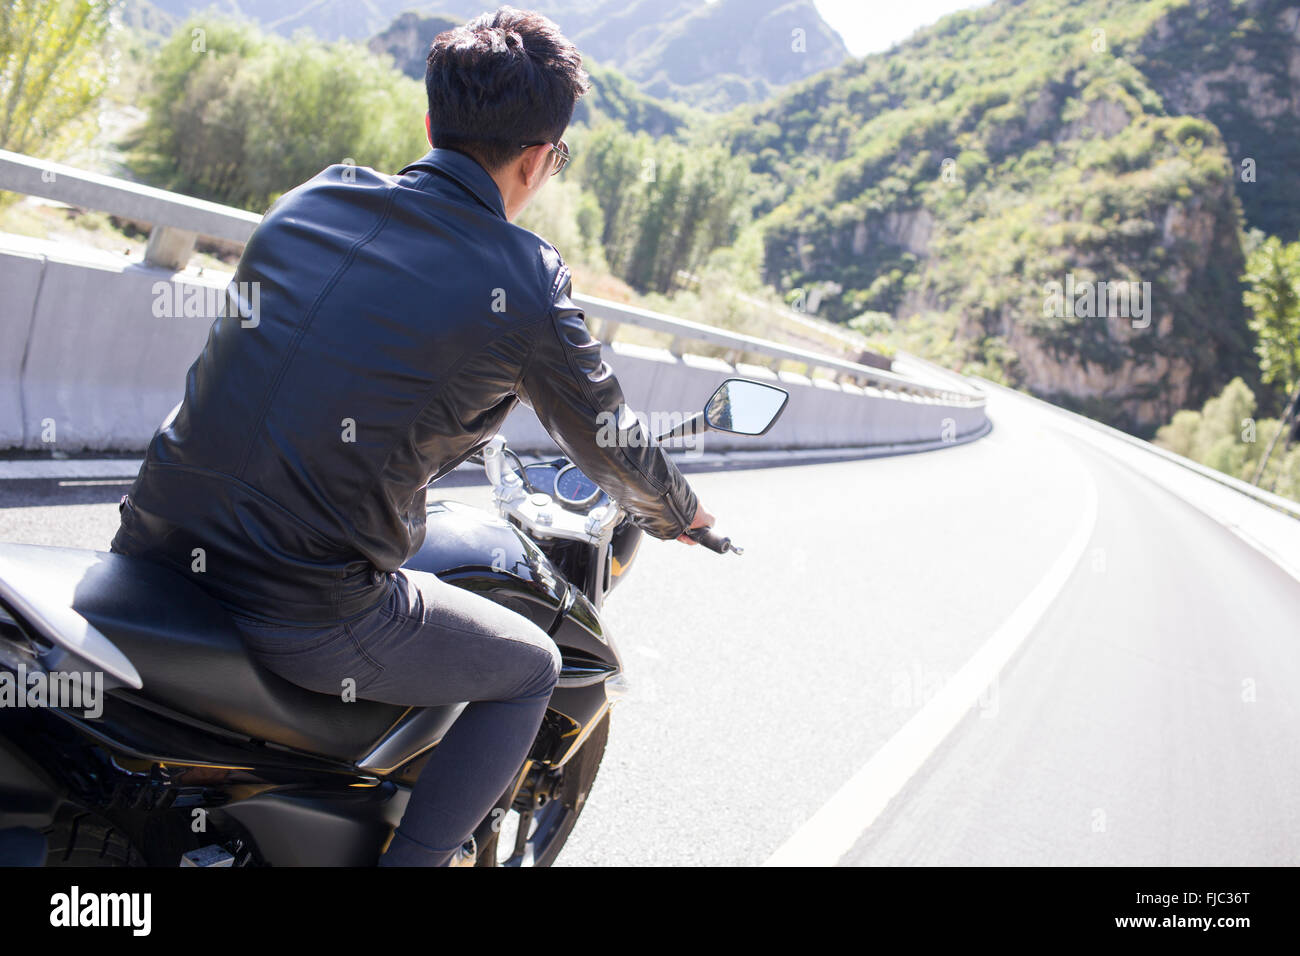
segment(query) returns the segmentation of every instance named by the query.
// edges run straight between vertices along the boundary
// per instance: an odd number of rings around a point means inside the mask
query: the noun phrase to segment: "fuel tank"
[[[556,641],[566,659],[588,657],[617,667],[618,662],[597,611],[578,587],[569,582],[536,543],[510,522],[483,510],[453,500],[429,503],[424,542],[405,567],[435,574],[448,583],[478,593],[528,618]]]
[[[447,582],[482,595],[526,617],[549,634],[566,603],[569,585],[538,546],[507,521],[482,510],[454,501],[437,501],[428,505],[425,538],[419,550],[403,567],[435,574]]]
[[[420,549],[404,567],[435,574],[447,583],[473,591],[525,616],[553,638],[562,655],[562,670],[548,709],[559,717],[554,737],[544,759],[558,764],[569,758],[610,706],[605,680],[623,670],[621,660],[603,625],[598,612],[579,587],[571,584],[535,542],[511,523],[487,512],[453,501],[437,501],[428,506],[425,539]],[[406,768],[406,775],[414,780],[422,760]]]

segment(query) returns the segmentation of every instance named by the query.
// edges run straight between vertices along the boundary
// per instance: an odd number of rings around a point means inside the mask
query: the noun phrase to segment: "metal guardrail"
[[[183,269],[193,251],[196,237],[204,236],[244,243],[262,219],[256,214],[222,205],[8,151],[0,150],[0,189],[59,201],[82,208],[104,212],[153,225],[145,256],[148,263],[177,270]]]
[[[178,271],[184,269],[199,235],[245,243],[262,218],[253,213],[0,149],[0,190],[37,196],[153,225],[145,255],[147,263]],[[889,371],[595,297],[574,294],[574,301],[601,324],[601,340],[613,342],[620,324],[668,334],[672,339],[668,351],[680,356],[684,342],[691,341],[722,347],[732,355],[761,355],[773,363],[790,361],[806,365],[810,379],[815,369],[823,369],[842,379],[888,394],[963,406],[983,406],[986,397],[977,389],[943,388],[919,383]]]
[[[674,342],[669,351],[678,352],[682,341],[690,340],[722,347],[734,353],[755,353],[777,360],[789,360],[807,365],[810,371],[819,367],[884,391],[938,399],[957,404],[983,404],[985,396],[974,390],[965,392],[925,385],[888,371],[743,334],[674,317],[628,305],[576,293],[572,298],[585,312],[602,320],[601,339],[607,342],[612,341],[620,325],[625,324],[674,336]]]
[[[1024,392],[1016,391],[985,378],[986,383],[995,388],[1014,393],[1018,397],[1028,399],[1043,405],[1077,423],[1193,472],[1227,487],[1273,509],[1300,520],[1300,504],[1229,475],[1112,427]]]

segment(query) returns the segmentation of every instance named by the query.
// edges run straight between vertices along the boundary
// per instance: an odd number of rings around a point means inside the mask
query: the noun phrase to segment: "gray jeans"
[[[518,772],[538,730],[560,670],[560,653],[550,637],[525,618],[481,596],[446,583],[426,572],[403,570],[390,576],[393,582],[388,600],[359,619],[323,626],[291,627],[240,616],[234,618],[252,654],[268,669],[305,688],[337,696],[346,677],[355,680],[357,698],[411,706],[470,702],[432,753],[421,772],[393,840],[379,861],[380,866],[443,866],[490,811]]]

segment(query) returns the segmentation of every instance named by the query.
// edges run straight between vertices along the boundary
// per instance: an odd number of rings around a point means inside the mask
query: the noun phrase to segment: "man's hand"
[[[716,523],[716,519],[708,512],[704,509],[702,504],[697,504],[697,510],[693,520],[689,526],[689,530],[704,527],[711,527]],[[678,536],[677,540],[690,545],[696,545],[699,543],[684,533]]]

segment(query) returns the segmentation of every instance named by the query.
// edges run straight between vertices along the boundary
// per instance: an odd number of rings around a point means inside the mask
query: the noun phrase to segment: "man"
[[[520,615],[423,573],[400,569],[424,541],[427,482],[448,473],[495,433],[518,399],[527,401],[563,450],[654,536],[691,542],[684,531],[714,523],[674,465],[642,432],[570,295],[570,274],[552,245],[510,223],[568,159],[561,137],[588,82],[578,52],[546,17],[505,7],[437,37],[427,59],[429,154],[394,177],[338,164],[280,198],[251,238],[227,295],[258,290],[214,323],[204,350],[188,373],[184,400],[155,436],[123,508],[113,550],[166,563],[186,573],[228,607],[254,655],[270,669],[301,686],[333,695],[351,677],[358,697],[411,706],[471,701],[430,757],[380,865],[444,865],[452,861],[522,766],[558,677],[559,653],[552,639]],[[610,412],[626,431],[615,448],[596,439]]]

